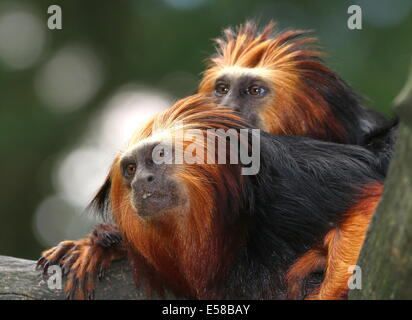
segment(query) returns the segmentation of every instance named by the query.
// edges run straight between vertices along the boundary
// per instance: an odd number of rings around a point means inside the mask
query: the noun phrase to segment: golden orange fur
[[[312,37],[306,37],[307,31],[298,30],[290,31],[274,35],[275,26],[273,22],[268,24],[261,33],[257,32],[256,24],[249,22],[239,28],[236,32],[231,29],[224,30],[224,39],[217,39],[217,54],[211,58],[199,86],[199,93],[209,94],[213,93],[216,80],[226,72],[251,73],[256,74],[272,86],[274,97],[270,105],[259,111],[260,121],[260,127],[266,131],[275,134],[298,135],[307,136],[323,140],[339,142],[345,140],[345,131],[335,119],[333,113],[324,97],[314,88],[306,83],[304,79],[313,80],[323,85],[328,81],[328,77],[319,77],[319,70],[333,78],[333,73],[318,60],[322,55],[312,44],[317,40]]]
[[[288,271],[287,278],[289,291],[288,298],[293,299],[299,296],[302,283],[305,277],[311,273],[320,269],[325,269],[325,275],[321,286],[307,296],[306,299],[314,300],[331,300],[346,299],[349,290],[348,281],[352,275],[349,271],[350,267],[356,265],[360,251],[367,233],[373,214],[381,198],[383,191],[383,184],[375,184],[366,187],[360,201],[347,212],[346,212],[343,220],[338,227],[330,231],[325,237],[321,248],[317,248],[310,250],[297,261]]]
[[[259,127],[272,134],[299,135],[334,142],[348,143],[346,130],[336,118],[325,96],[334,94],[339,91],[343,82],[320,61],[323,55],[315,45],[317,39],[309,36],[307,31],[296,30],[275,34],[275,23],[271,22],[260,33],[253,22],[247,22],[236,30],[230,29],[224,30],[224,37],[216,40],[217,46],[217,53],[209,59],[207,68],[199,86],[199,93],[212,95],[217,80],[223,75],[236,75],[251,74],[259,77],[269,84],[272,94],[269,104],[258,110],[259,120]],[[337,299],[343,297],[347,289],[347,266],[356,263],[371,217],[379,197],[378,197],[366,208],[361,204],[345,215],[345,219],[340,226],[330,232],[326,238],[324,246],[310,250],[290,269],[287,277],[289,284],[289,298],[297,298],[305,277],[311,272],[321,269],[326,269],[326,277],[317,294],[313,294],[311,298]],[[322,88],[328,88],[329,92],[325,93]],[[338,104],[340,98],[336,95]]]
[[[224,216],[223,212],[227,206],[226,195],[229,189],[232,194],[242,192],[233,188],[242,184],[230,182],[241,178],[237,168],[218,164],[197,165],[183,164],[174,166],[174,177],[179,181],[187,201],[172,212],[165,213],[155,221],[148,221],[141,218],[130,204],[129,197],[129,191],[124,184],[119,165],[120,155],[113,165],[109,177],[111,181],[111,203],[114,219],[127,240],[136,251],[140,253],[159,274],[163,275],[163,284],[168,284],[177,292],[189,292],[195,288],[204,288],[208,286],[206,282],[222,274],[231,258],[232,247],[235,243],[225,242],[224,231],[219,229],[219,222]],[[220,116],[224,110],[208,107],[202,99],[202,104],[197,103],[201,98],[195,96],[178,102],[174,107],[158,115],[144,127],[136,132],[129,143],[130,147],[156,136],[157,133],[165,130],[173,135],[179,134],[184,130],[195,128],[204,130],[211,128],[229,129],[236,123],[244,123],[241,119],[234,114],[228,122],[228,114],[223,120]],[[192,295],[207,297],[207,292],[196,292]],[[183,126],[175,128],[176,121],[183,121]],[[198,122],[200,114],[202,122]],[[200,264],[199,261],[208,261]]]

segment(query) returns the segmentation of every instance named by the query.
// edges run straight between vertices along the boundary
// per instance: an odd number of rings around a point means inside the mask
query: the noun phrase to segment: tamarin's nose
[[[150,173],[146,173],[148,174],[143,174],[138,176],[137,181],[143,183],[149,182],[153,182],[155,179],[154,175]]]
[[[228,99],[224,99],[221,103],[221,105],[229,108],[237,112],[239,112],[241,111],[238,103],[234,103],[228,96]]]
[[[153,184],[155,181],[155,176],[151,173],[141,173],[137,175],[132,184],[132,187],[137,190],[141,189],[142,188],[146,188]]]
[[[229,108],[236,112],[241,112],[241,110],[238,104],[232,104],[228,106]]]

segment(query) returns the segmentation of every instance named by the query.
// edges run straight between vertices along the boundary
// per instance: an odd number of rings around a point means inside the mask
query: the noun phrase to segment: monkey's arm
[[[103,223],[96,226],[92,232],[88,237],[75,241],[64,241],[58,244],[57,246],[43,252],[42,256],[38,261],[37,266],[42,269],[45,274],[49,266],[54,265],[59,265],[62,269],[62,274],[68,278],[65,287],[66,297],[69,299],[94,299],[95,278],[101,279],[105,271],[110,265],[112,261],[120,259],[126,256],[126,249],[121,234],[115,225]]]
[[[321,248],[315,248],[309,251],[297,260],[288,272],[287,276],[288,286],[288,299],[299,299],[304,289],[304,281],[311,273],[321,269],[325,272],[324,278],[320,286],[305,296],[305,299],[316,300],[327,300],[346,299],[349,290],[348,283],[351,276],[350,267],[356,265],[357,260],[372,217],[381,196],[383,190],[382,185],[371,185],[365,192],[364,198],[357,203],[346,213],[341,223],[335,228],[329,231],[325,237]]]
[[[331,230],[326,236],[324,240],[324,244],[327,251],[327,261],[325,275],[324,279],[320,287],[305,298],[308,299],[318,299],[325,300],[346,299],[349,291],[349,286],[348,282],[352,275],[350,268],[356,265],[373,214],[380,200],[383,190],[383,185],[376,185],[365,191],[365,197],[345,214],[345,219],[339,224],[338,228]]]

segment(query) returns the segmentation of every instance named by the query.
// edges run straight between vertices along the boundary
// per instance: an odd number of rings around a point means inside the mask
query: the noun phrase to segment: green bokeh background
[[[52,193],[51,170],[53,156],[77,143],[94,113],[110,96],[116,89],[126,83],[137,82],[163,90],[175,97],[182,97],[193,93],[204,66],[204,59],[213,52],[212,38],[216,38],[224,27],[240,24],[247,19],[258,18],[263,24],[271,19],[278,21],[280,28],[296,28],[313,29],[327,54],[327,63],[355,88],[370,99],[366,102],[370,107],[390,114],[391,103],[405,81],[412,52],[412,8],[410,0],[353,1],[253,0],[124,0],[112,1],[82,0],[50,1],[44,0],[18,1],[13,2],[27,6],[46,23],[48,5],[59,4],[63,11],[63,30],[47,30],[47,46],[40,59],[32,66],[23,70],[14,70],[0,63],[0,255],[9,255],[34,259],[44,247],[37,239],[33,231],[33,216],[37,206],[48,194]],[[39,98],[34,88],[35,75],[54,52],[69,42],[84,43],[92,47],[102,58],[105,76],[101,87],[89,102],[81,108],[72,112],[60,113],[47,108]],[[360,4],[363,10],[363,30],[349,30],[347,26],[347,7],[352,4]],[[161,81],[166,74],[184,72],[197,76],[191,81]],[[0,5],[8,6],[11,2],[0,1]]]

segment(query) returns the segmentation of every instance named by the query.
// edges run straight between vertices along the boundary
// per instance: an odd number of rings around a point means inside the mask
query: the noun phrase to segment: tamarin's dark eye
[[[220,96],[225,95],[229,92],[230,88],[228,84],[222,83],[217,83],[215,87],[215,91],[216,95]]]
[[[264,87],[257,85],[252,85],[246,89],[246,94],[254,96],[260,96],[264,95],[267,91]]]
[[[134,164],[128,164],[125,169],[124,174],[126,178],[130,178],[133,177],[136,171],[136,165]]]

